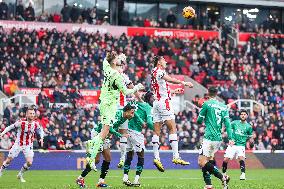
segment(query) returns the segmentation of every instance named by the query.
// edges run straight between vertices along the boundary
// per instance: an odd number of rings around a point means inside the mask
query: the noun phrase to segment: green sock
[[[211,180],[211,175],[204,169],[206,168],[202,168],[203,175],[204,181],[206,184],[207,185],[212,185]]]
[[[90,149],[91,154],[91,158],[94,159],[95,159],[96,156],[100,148],[103,143],[103,140],[100,135],[98,135],[92,139],[93,144],[91,150]]]

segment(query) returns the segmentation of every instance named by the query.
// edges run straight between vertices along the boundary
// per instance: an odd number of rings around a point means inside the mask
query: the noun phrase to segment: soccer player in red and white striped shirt
[[[13,129],[17,129],[17,136],[16,140],[14,144],[10,150],[7,158],[3,163],[3,164],[0,169],[0,176],[1,176],[3,172],[10,164],[13,159],[18,156],[21,151],[23,152],[26,160],[26,162],[21,169],[17,176],[18,179],[22,182],[26,182],[23,177],[23,173],[28,170],[31,166],[33,161],[34,152],[33,151],[33,143],[36,132],[39,132],[40,136],[40,143],[42,147],[43,145],[43,141],[44,133],[43,129],[37,121],[35,121],[35,110],[31,107],[27,110],[26,114],[26,118],[24,119],[19,120],[13,124],[5,128],[5,129],[0,135],[1,138],[8,132]]]
[[[174,111],[171,101],[171,91],[168,83],[179,84],[190,87],[193,87],[193,84],[189,82],[185,82],[171,77],[166,73],[167,62],[165,60],[162,56],[155,56],[153,59],[154,68],[151,75],[151,86],[154,93],[155,99],[153,106],[153,111],[154,133],[152,139],[154,155],[154,164],[158,169],[159,171],[164,172],[164,168],[160,160],[159,153],[159,140],[161,127],[164,123],[168,127],[169,131],[169,139],[171,147],[173,151],[173,158],[172,162],[176,164],[187,165],[190,163],[181,159],[179,155],[178,148],[178,143],[177,139],[175,118]],[[182,91],[179,89],[173,93],[179,93]]]
[[[127,139],[125,136],[127,133],[128,125],[128,121],[127,119],[119,128],[119,133],[123,135],[122,136],[120,139],[120,146],[121,156],[120,161],[117,166],[118,168],[122,168],[124,165],[125,160],[127,143]],[[126,57],[123,53],[119,55],[119,59],[120,65],[118,66],[119,70],[118,71],[123,75],[124,79],[124,85],[129,89],[133,89],[134,87],[133,83],[132,82],[127,75],[123,73],[126,68]],[[123,93],[120,93],[120,101],[119,108],[121,109],[127,104],[126,97]],[[142,100],[140,95],[139,92],[135,92],[134,94],[137,99],[137,100],[141,102]]]

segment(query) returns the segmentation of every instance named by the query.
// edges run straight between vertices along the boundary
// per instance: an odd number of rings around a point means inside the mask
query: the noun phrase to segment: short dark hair
[[[144,95],[144,101],[147,103],[149,103],[151,98],[154,94],[152,91],[147,91]]]
[[[134,109],[136,109],[135,105],[133,104],[128,103],[125,107],[124,105],[123,112],[124,112]]]
[[[210,97],[214,97],[217,96],[218,90],[216,87],[210,87],[208,90],[209,95]]]
[[[162,57],[162,56],[155,55],[153,58],[153,63],[154,67],[156,67],[159,61]]]
[[[247,110],[243,109],[241,109],[240,112],[240,114],[244,112],[245,113],[248,115],[248,114]]]

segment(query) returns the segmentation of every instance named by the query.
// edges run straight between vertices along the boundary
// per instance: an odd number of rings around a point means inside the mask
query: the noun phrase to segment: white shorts
[[[153,106],[153,119],[154,123],[167,121],[168,120],[173,120],[175,119],[174,110],[171,101],[172,100],[162,99],[159,101],[154,101]]]
[[[129,120],[126,120],[124,123],[119,126],[119,129],[128,129],[128,124]]]
[[[107,149],[110,149],[111,145],[111,140],[109,139],[105,139],[103,144],[101,146],[99,152],[102,152]]]
[[[126,151],[129,152],[129,151],[140,152],[143,150],[145,150],[144,137],[144,135],[142,133],[132,130],[129,129],[128,131],[129,137],[127,139],[127,146]]]
[[[199,151],[199,155],[202,155],[208,157],[214,157],[214,154],[218,151],[220,147],[222,142],[220,141],[212,141],[205,139],[204,139],[202,143],[202,145]]]
[[[19,144],[15,143],[12,147],[9,152],[8,157],[12,158],[16,158],[19,154],[22,151],[25,157],[28,158],[33,158],[34,156],[33,148],[32,144],[31,146],[20,146]]]
[[[226,150],[225,153],[224,157],[226,158],[233,159],[235,156],[236,158],[237,160],[240,157],[245,157],[245,147],[243,146],[237,146],[235,145],[231,146],[229,145]]]

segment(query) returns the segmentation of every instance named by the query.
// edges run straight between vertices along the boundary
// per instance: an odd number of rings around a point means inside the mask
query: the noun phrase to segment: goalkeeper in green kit
[[[124,79],[122,75],[118,70],[124,60],[121,59],[126,55],[120,56],[116,52],[112,51],[113,52],[107,53],[106,57],[103,62],[103,68],[104,78],[101,90],[99,107],[100,111],[101,121],[103,127],[101,131],[97,136],[92,139],[88,141],[89,152],[91,153],[90,164],[92,164],[93,158],[94,160],[99,150],[101,145],[109,133],[110,128],[113,124],[117,110],[117,105],[119,101],[119,95],[121,91],[125,95],[132,94],[144,88],[142,84],[135,85],[133,89],[128,89],[124,84]]]
[[[222,141],[222,124],[225,124],[228,137],[229,141],[229,145],[233,145],[235,141],[232,141],[232,130],[229,117],[228,109],[226,105],[220,102],[216,98],[218,90],[214,87],[210,87],[209,90],[209,99],[203,104],[196,123],[201,124],[204,120],[205,124],[205,132],[204,137],[201,148],[199,153],[198,162],[199,165],[202,169],[204,180],[207,185],[203,188],[212,189],[213,187],[211,181],[211,174],[220,179],[223,185],[224,189],[228,189],[229,176],[221,173],[219,171],[214,165],[208,161],[213,158],[215,153],[216,153],[221,145]]]
[[[152,92],[148,91],[144,96],[144,102],[137,102],[136,107],[137,105],[137,107],[134,118],[130,119],[128,125],[128,132],[129,136],[127,140],[127,145],[126,152],[127,150],[126,160],[124,166],[124,170],[123,183],[127,186],[140,187],[140,181],[139,183],[140,176],[142,172],[144,164],[144,152],[145,148],[144,139],[145,141],[144,136],[141,132],[142,132],[142,129],[145,125],[152,130],[153,130],[153,120],[151,110],[152,112],[152,107],[154,99],[153,94]],[[138,160],[136,168],[136,175],[133,183],[130,182],[128,176],[130,169],[131,162],[133,158],[134,154],[134,152],[138,155]]]

